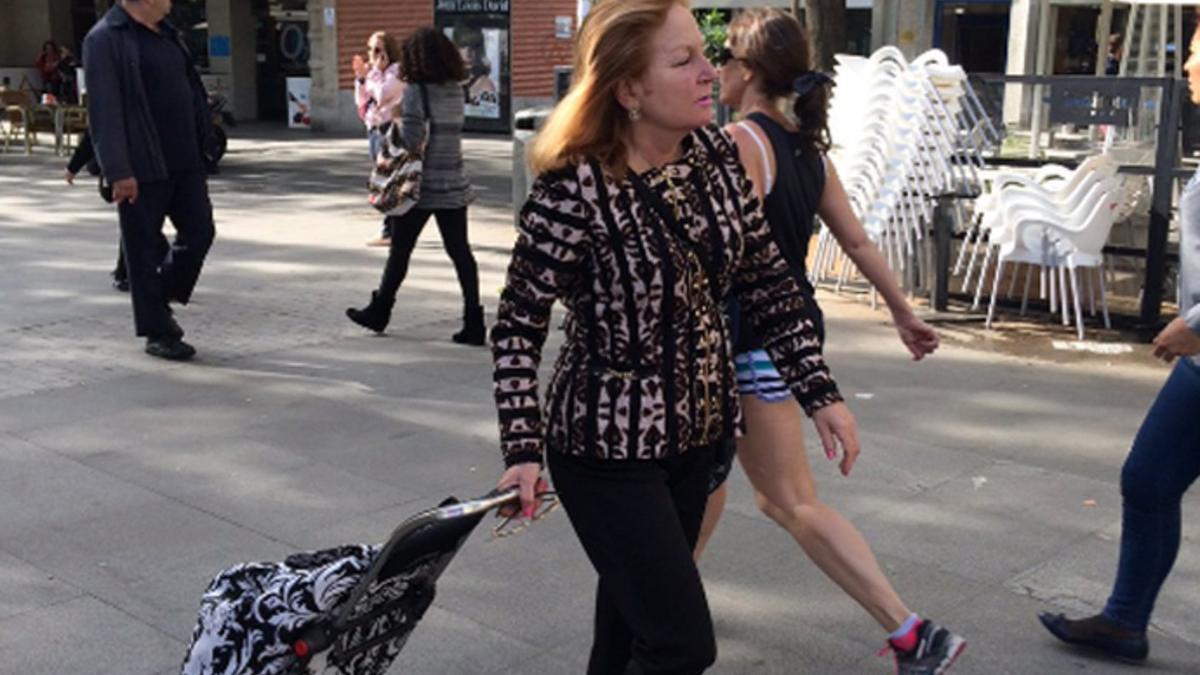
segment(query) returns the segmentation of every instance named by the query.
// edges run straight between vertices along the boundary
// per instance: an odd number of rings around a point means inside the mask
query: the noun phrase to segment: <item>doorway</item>
[[[260,120],[286,123],[288,115],[287,78],[309,77],[310,45],[308,35],[309,26],[307,0],[252,0],[252,10],[256,19],[256,52],[258,111]]]

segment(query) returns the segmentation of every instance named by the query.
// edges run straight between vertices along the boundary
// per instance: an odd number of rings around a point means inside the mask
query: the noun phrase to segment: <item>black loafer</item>
[[[1142,663],[1147,659],[1149,651],[1148,641],[1145,633],[1122,627],[1102,615],[1076,620],[1067,619],[1063,614],[1040,613],[1039,619],[1049,632],[1067,644],[1093,649],[1117,659],[1134,663]]]
[[[161,338],[148,338],[145,347],[145,352],[152,356],[172,361],[183,361],[190,360],[196,353],[195,348],[180,339],[172,337],[165,337]]]

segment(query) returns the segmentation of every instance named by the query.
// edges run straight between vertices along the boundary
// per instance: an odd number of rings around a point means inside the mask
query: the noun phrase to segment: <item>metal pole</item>
[[[1106,74],[1109,37],[1112,28],[1113,0],[1102,0],[1100,15],[1097,22],[1095,37],[1097,47],[1095,61],[1094,75],[1100,77]],[[1089,128],[1089,139],[1094,143],[1098,134],[1098,126],[1092,124]],[[1097,106],[1102,105],[1102,96],[1096,95],[1093,99],[1093,104]]]
[[[1166,73],[1166,48],[1168,40],[1168,8],[1165,4],[1159,7],[1159,32],[1157,48],[1158,63],[1157,76],[1164,77]]]
[[[1172,75],[1176,78],[1186,78],[1182,68],[1183,64],[1187,57],[1187,52],[1183,42],[1182,11],[1182,5],[1174,5],[1173,10],[1174,44],[1175,45],[1174,56],[1174,67]]]
[[[1139,37],[1138,67],[1136,73],[1137,76],[1145,76],[1148,71],[1148,63],[1151,28],[1150,24],[1153,16],[1153,8],[1147,6],[1142,8],[1142,19]]]
[[[935,275],[933,293],[933,306],[936,312],[944,312],[948,310],[949,285],[951,249],[951,236],[954,224],[953,211],[955,206],[953,196],[943,195],[938,198],[934,214],[935,270]]]
[[[1097,52],[1094,72],[1095,76],[1102,76],[1106,74],[1106,67],[1109,39],[1111,32],[1113,13],[1113,0],[1103,0],[1101,6],[1101,12],[1097,22],[1095,38],[1097,46]]]
[[[1173,196],[1173,171],[1178,160],[1180,120],[1185,81],[1177,79],[1164,82],[1155,161],[1155,169],[1146,258],[1146,267],[1139,324],[1143,337],[1148,340],[1156,332],[1161,316],[1161,307],[1164,291],[1167,262],[1166,257]]]

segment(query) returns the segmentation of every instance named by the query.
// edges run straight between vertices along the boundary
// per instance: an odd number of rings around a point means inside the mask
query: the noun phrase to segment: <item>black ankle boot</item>
[[[456,343],[478,346],[484,346],[486,338],[486,330],[483,307],[476,305],[476,306],[464,308],[463,329],[452,336],[452,340]]]
[[[347,317],[355,323],[378,333],[383,333],[390,320],[391,312],[395,301],[394,297],[390,298],[383,298],[378,292],[374,290],[370,303],[362,309],[350,308],[346,310]]]

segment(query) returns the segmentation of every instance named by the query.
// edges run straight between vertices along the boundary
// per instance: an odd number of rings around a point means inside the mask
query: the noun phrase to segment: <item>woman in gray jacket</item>
[[[444,247],[454,264],[464,298],[463,329],[451,337],[455,342],[483,346],[485,338],[483,311],[479,298],[477,266],[467,238],[467,205],[474,197],[464,171],[462,147],[462,129],[464,117],[464,98],[461,83],[465,78],[465,66],[458,50],[450,40],[432,27],[416,30],[402,45],[400,63],[401,77],[407,83],[401,104],[401,135],[404,146],[412,151],[424,147],[420,198],[416,206],[401,216],[388,217],[392,234],[387,261],[380,284],[366,307],[346,309],[346,314],[354,322],[376,332],[383,332],[389,321],[397,292],[406,275],[411,256],[422,229],[431,216],[435,217]]]

